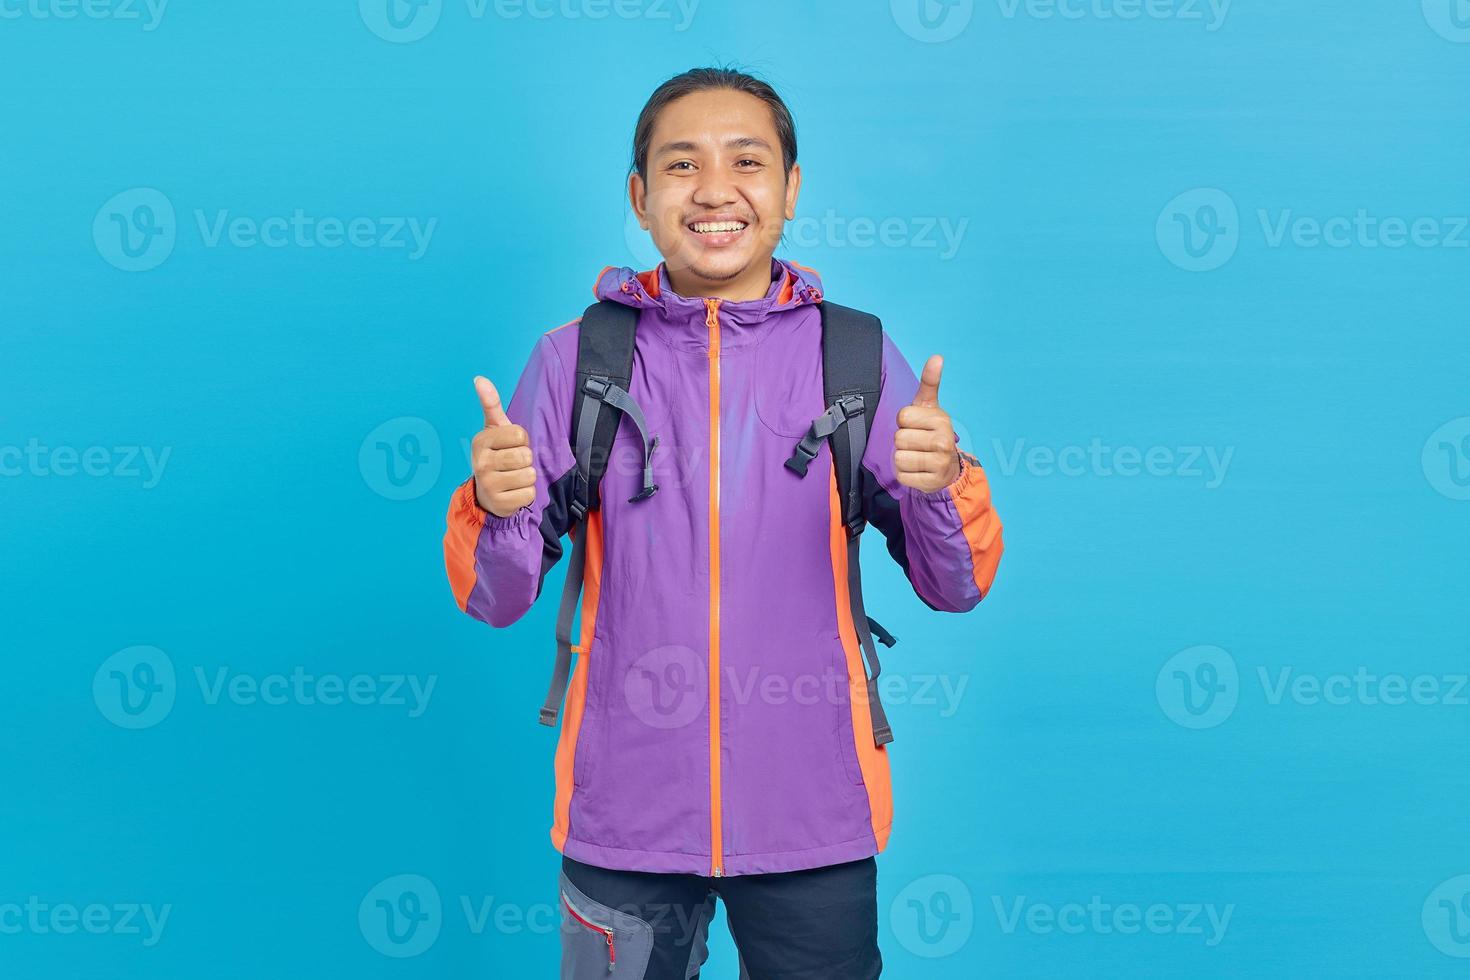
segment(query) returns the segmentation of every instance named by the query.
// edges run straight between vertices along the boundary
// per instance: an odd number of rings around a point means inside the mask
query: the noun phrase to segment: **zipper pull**
[[[608,948],[608,972],[611,973],[615,971],[615,959],[616,955],[613,934],[612,930],[605,930],[606,941]]]

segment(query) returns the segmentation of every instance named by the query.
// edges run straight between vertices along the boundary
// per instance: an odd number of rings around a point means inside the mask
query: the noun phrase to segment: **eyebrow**
[[[769,151],[773,151],[771,145],[761,138],[750,136],[733,137],[725,143],[727,148],[738,149],[760,148]],[[655,151],[654,156],[660,156],[672,152],[696,152],[699,148],[698,144],[685,140],[666,142]]]

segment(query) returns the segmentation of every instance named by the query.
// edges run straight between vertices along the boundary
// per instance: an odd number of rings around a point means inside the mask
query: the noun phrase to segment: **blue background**
[[[509,392],[537,336],[580,313],[602,265],[649,265],[647,242],[628,236],[624,176],[636,112],[659,80],[692,66],[731,60],[772,80],[798,116],[805,230],[778,253],[820,270],[832,299],[878,312],[916,369],[931,351],[947,354],[942,401],[989,472],[1009,547],[991,598],[963,618],[925,609],[881,549],[867,548],[870,607],[901,639],[885,674],[965,688],[957,705],[894,698],[896,831],[879,865],[885,977],[1464,976],[1470,951],[1470,901],[1448,918],[1470,875],[1470,706],[1382,702],[1355,692],[1341,705],[1270,695],[1278,676],[1431,675],[1446,696],[1470,666],[1464,618],[1469,536],[1468,248],[1305,245],[1268,234],[1280,216],[1432,218],[1448,237],[1467,213],[1469,44],[1442,3],[1235,2],[1221,23],[1204,5],[1164,4],[1175,16],[1053,16],[998,0],[927,10],[956,36],[927,36],[909,6],[701,1],[692,16],[650,0],[596,20],[589,0],[513,18],[446,0],[431,32],[406,43],[369,3],[169,3],[161,20],[55,16],[58,0],[7,1],[0,24],[0,449],[7,639],[0,711],[0,903],[172,907],[160,942],[138,935],[0,931],[4,977],[444,977],[553,975],[556,854],[549,843],[554,735],[532,721],[546,682],[563,560],[526,618],[496,632],[456,611],[443,573],[443,514],[480,416],[470,377],[484,372]],[[210,245],[196,218],[291,216],[436,221],[428,248]],[[248,703],[202,691],[197,676],[266,676],[410,675],[437,685],[420,717],[392,704]],[[1232,908],[1225,934],[1053,928],[1010,910],[1084,905]],[[424,951],[403,959],[358,909],[384,881],[406,873],[431,881],[443,907]],[[1107,460],[1061,471],[1016,451],[1090,446],[1231,451],[1223,480],[1181,464],[1123,476]],[[108,658],[136,646],[175,671],[171,708],[147,728],[122,728]],[[176,213],[151,270],[126,272],[112,213],[129,221],[140,187],[158,190]],[[102,449],[93,475],[20,458],[27,445]],[[898,243],[813,225],[826,215],[900,221]],[[966,224],[955,253],[922,244],[925,218]],[[117,446],[171,454],[151,484]],[[721,913],[707,977],[735,975]],[[1212,674],[1170,659],[1202,645]],[[1198,272],[1174,227],[1209,249]]]

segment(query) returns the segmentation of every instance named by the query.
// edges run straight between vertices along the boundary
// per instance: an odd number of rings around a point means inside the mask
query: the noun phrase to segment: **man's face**
[[[787,179],[772,110],[761,100],[744,92],[716,88],[691,94],[667,104],[658,116],[650,140],[646,183],[636,172],[630,177],[629,197],[643,227],[648,229],[670,272],[679,271],[692,286],[710,286],[727,283],[756,268],[766,276],[785,221],[793,217],[801,177],[798,165]]]

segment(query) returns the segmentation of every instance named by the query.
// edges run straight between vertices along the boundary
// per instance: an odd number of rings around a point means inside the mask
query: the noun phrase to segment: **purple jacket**
[[[597,279],[594,294],[640,309],[630,390],[660,441],[652,459],[657,494],[629,503],[641,484],[641,444],[630,420],[619,426],[601,498],[585,524],[587,564],[580,637],[555,758],[554,845],[568,857],[605,868],[727,876],[803,869],[860,859],[884,850],[893,820],[887,749],[874,746],[863,663],[847,597],[847,555],[830,452],[818,454],[804,480],[783,465],[802,435],[823,411],[818,275],[789,261],[773,260],[773,280],[765,298],[741,302],[680,296],[672,291],[663,265],[646,273],[608,266]],[[535,503],[503,519],[478,507],[472,478],[455,491],[447,517],[445,564],[460,608],[497,628],[516,622],[535,601],[568,533],[567,492],[575,469],[570,437],[579,319],[539,338],[506,411],[529,435],[537,471]],[[968,453],[955,483],[929,494],[899,484],[893,462],[896,414],[918,391],[915,373],[885,333],[882,392],[864,459],[869,518],[921,599],[936,610],[967,612],[987,593],[1004,547],[984,471]]]

